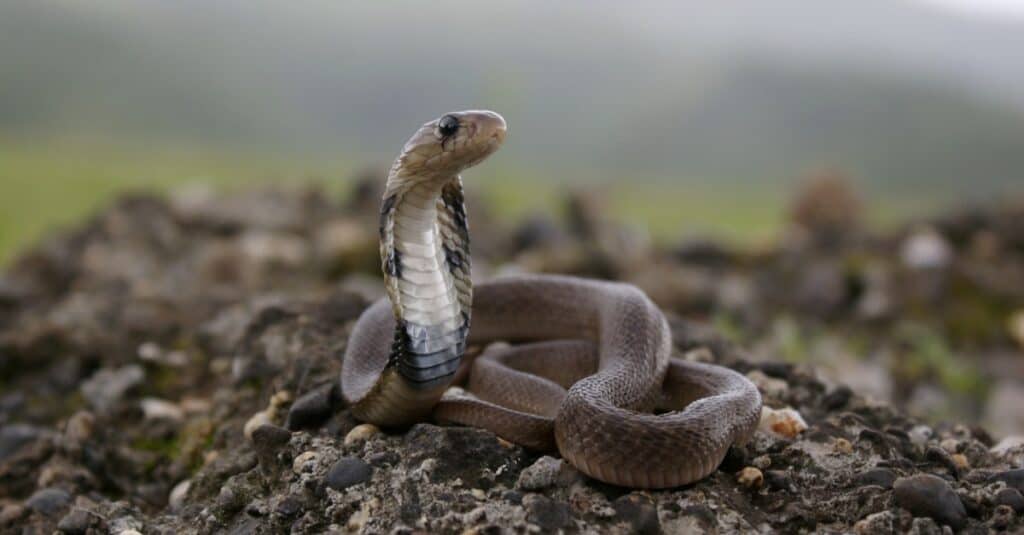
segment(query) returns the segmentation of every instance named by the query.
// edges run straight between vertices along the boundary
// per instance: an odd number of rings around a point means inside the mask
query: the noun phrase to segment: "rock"
[[[832,444],[833,449],[837,454],[841,454],[848,455],[853,453],[853,446],[851,442],[844,438],[840,437],[835,439]]]
[[[758,429],[763,432],[784,438],[793,439],[809,427],[799,412],[790,408],[786,408],[777,410],[766,406],[762,408],[761,418]]]
[[[999,505],[1005,505],[1010,507],[1019,514],[1020,513],[1024,513],[1024,497],[1020,491],[1014,488],[1002,488],[996,494],[995,499],[995,503]]]
[[[859,486],[877,486],[888,489],[892,488],[898,477],[895,472],[887,468],[873,468],[860,473],[855,478],[854,482]]]
[[[760,370],[754,370],[746,374],[748,379],[756,385],[763,395],[767,397],[779,400],[785,399],[789,390],[789,385],[785,380],[768,377]]]
[[[834,411],[845,407],[852,397],[853,395],[851,388],[845,385],[840,385],[830,391],[822,400],[822,404],[825,409],[830,411]]]
[[[312,471],[315,467],[319,460],[319,454],[315,451],[305,451],[294,458],[292,467],[295,474],[307,473]]]
[[[156,398],[145,398],[140,401],[140,406],[143,412],[145,420],[164,420],[176,423],[182,423],[185,417],[184,411],[177,405],[168,401]]]
[[[188,355],[181,351],[174,350],[170,351],[166,351],[157,344],[152,342],[147,342],[140,345],[137,353],[140,360],[158,365],[176,368],[185,367],[189,362]]]
[[[570,465],[562,460],[547,456],[542,456],[530,466],[524,469],[520,474],[515,487],[520,490],[535,491],[556,486],[567,486],[580,477],[579,472]]]
[[[343,457],[333,465],[326,475],[325,482],[327,486],[335,490],[342,491],[354,485],[368,481],[372,475],[373,469],[361,459],[353,457]]]
[[[1012,469],[992,475],[990,479],[992,481],[1001,481],[1007,484],[1007,486],[1017,489],[1019,491],[1024,492],[1024,468],[1017,469]]]
[[[62,489],[54,487],[40,489],[30,496],[25,502],[25,506],[29,509],[45,516],[51,517],[55,516],[70,504],[71,500],[71,495],[66,491]]]
[[[873,535],[883,533],[896,533],[900,532],[900,519],[897,514],[888,510],[883,511],[871,514],[856,523],[853,527],[853,531],[858,535]]]
[[[743,486],[750,489],[758,489],[762,487],[764,483],[764,475],[758,468],[752,467],[746,467],[736,474],[737,482]]]
[[[658,516],[657,509],[649,498],[635,494],[630,494],[614,500],[612,506],[618,518],[629,523],[631,533],[642,535],[652,535],[662,533],[662,529]]]
[[[1012,507],[1005,505],[998,505],[993,511],[990,523],[993,528],[1000,531],[1007,529],[1013,522],[1016,514]]]
[[[356,426],[347,433],[344,439],[344,445],[349,446],[366,440],[380,432],[380,430],[376,425],[365,423]]]
[[[1024,435],[1007,436],[989,450],[990,452],[998,456],[1004,455],[1017,448],[1024,447]]]
[[[86,510],[77,508],[72,510],[60,520],[57,526],[59,532],[69,535],[85,535],[88,531],[93,521],[94,517]]]
[[[29,512],[27,508],[20,504],[14,503],[8,503],[0,507],[0,527],[8,526],[21,519],[26,516]]]
[[[940,269],[949,265],[953,256],[952,248],[943,236],[933,228],[923,228],[914,232],[906,238],[901,247],[901,258],[904,265],[914,270],[935,269]]]
[[[544,532],[551,532],[570,527],[572,523],[571,510],[567,504],[555,501],[543,495],[531,494],[522,500],[527,513],[527,521],[536,525]]]
[[[187,496],[192,484],[191,480],[186,479],[176,484],[171,491],[168,498],[168,508],[172,511],[180,511],[184,505]]]
[[[258,427],[253,431],[252,436],[254,447],[261,455],[271,455],[288,443],[291,438],[292,433],[286,429],[272,424],[265,424]]]
[[[959,497],[945,480],[929,474],[920,474],[897,479],[893,485],[896,503],[901,507],[908,510],[916,517],[929,517],[956,530],[962,529],[966,523],[967,513]]]
[[[297,399],[288,412],[285,428],[294,431],[302,429],[318,427],[336,412],[340,399],[340,393],[337,382],[332,382],[314,389]]]
[[[0,427],[0,461],[17,452],[21,447],[34,441],[42,437],[44,433],[43,429],[34,426],[22,424],[13,424]]]
[[[257,428],[266,425],[272,425],[272,412],[269,410],[264,410],[256,413],[246,421],[245,425],[243,427],[243,433],[245,437],[251,440],[253,434]]]
[[[136,364],[132,364],[116,369],[103,368],[94,373],[89,379],[82,383],[80,388],[83,395],[93,408],[102,413],[108,412],[132,389],[141,384],[145,377],[145,373],[142,367]]]
[[[1021,350],[1024,350],[1024,310],[1019,310],[1010,315],[1007,326],[1010,336],[1018,345]]]
[[[934,431],[929,427],[925,425],[915,425],[908,433],[911,443],[919,448],[923,448],[934,435]]]

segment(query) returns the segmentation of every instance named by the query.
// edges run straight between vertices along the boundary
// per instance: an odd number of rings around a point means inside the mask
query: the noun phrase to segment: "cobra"
[[[754,384],[728,368],[671,358],[672,338],[665,316],[641,290],[627,284],[553,275],[515,276],[473,286],[468,230],[460,172],[484,160],[502,145],[507,132],[505,119],[490,110],[449,113],[422,126],[411,137],[389,171],[380,216],[380,249],[387,297],[370,306],[356,322],[344,356],[341,377],[341,392],[355,418],[384,426],[401,426],[430,419],[486,428],[511,441],[536,449],[557,449],[561,456],[588,476],[611,484],[639,488],[667,488],[697,481],[717,469],[731,444],[749,439],[758,424],[762,400]],[[466,393],[451,389],[467,347],[497,341],[514,345],[494,344],[472,363]]]

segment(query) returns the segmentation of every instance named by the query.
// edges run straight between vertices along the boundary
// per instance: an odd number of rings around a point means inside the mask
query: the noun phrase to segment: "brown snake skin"
[[[754,433],[760,416],[761,397],[753,383],[728,368],[671,359],[672,337],[663,314],[641,290],[627,284],[549,275],[510,277],[472,286],[468,281],[468,243],[452,235],[452,198],[441,199],[442,189],[462,186],[456,173],[484,159],[504,141],[505,123],[496,113],[471,111],[454,113],[424,125],[408,143],[392,170],[388,189],[399,197],[386,202],[382,219],[382,253],[390,298],[375,303],[357,320],[344,357],[341,379],[342,392],[355,417],[381,425],[402,425],[430,418],[486,428],[526,447],[543,450],[557,449],[566,460],[588,476],[608,483],[635,488],[667,488],[697,481],[717,469],[731,444],[744,441]],[[417,224],[403,221],[402,192],[414,187],[436,192],[437,224],[424,232],[435,237],[437,257],[409,258],[429,249],[418,242],[408,246],[388,229]],[[408,317],[429,326],[432,317],[422,311],[420,295],[439,295],[430,299],[472,317],[467,340],[459,329],[433,329],[418,343],[423,327],[409,327]],[[446,391],[454,378],[448,355],[456,348],[496,341],[505,341],[521,345],[492,346],[472,363],[466,392]],[[466,257],[464,262],[451,262],[451,249],[457,245]],[[459,126],[454,135],[438,125],[455,120]],[[421,288],[400,277],[415,277],[427,281]],[[454,340],[443,348],[433,340]],[[433,353],[412,351],[417,344]],[[411,150],[425,157],[405,158]],[[431,276],[415,274],[418,268]]]

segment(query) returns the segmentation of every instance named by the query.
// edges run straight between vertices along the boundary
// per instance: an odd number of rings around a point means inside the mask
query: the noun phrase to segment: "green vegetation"
[[[295,186],[314,182],[341,196],[355,167],[348,162],[279,157],[265,154],[160,146],[133,147],[114,143],[51,141],[0,142],[0,265],[51,229],[79,222],[118,194],[128,191],[166,191],[197,183],[222,188],[259,184]],[[577,186],[603,192],[608,199],[611,216],[646,228],[658,239],[670,241],[691,233],[708,233],[745,244],[772,238],[783,221],[790,188],[774,184],[757,187],[741,186],[738,180],[671,180],[658,176],[627,182],[592,176],[587,182],[569,173],[555,181],[538,176],[537,172],[487,166],[473,171],[467,185],[482,193],[487,208],[474,207],[470,210],[491,209],[501,220],[514,221],[527,214],[536,212],[559,213],[565,190]],[[887,196],[882,203],[872,203],[868,219],[875,224],[891,223],[934,206],[927,200]]]

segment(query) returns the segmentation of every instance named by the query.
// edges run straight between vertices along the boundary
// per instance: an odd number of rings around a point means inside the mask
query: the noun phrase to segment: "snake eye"
[[[454,135],[457,131],[459,127],[459,121],[454,115],[446,115],[441,117],[437,124],[438,131],[443,138],[448,138]]]

